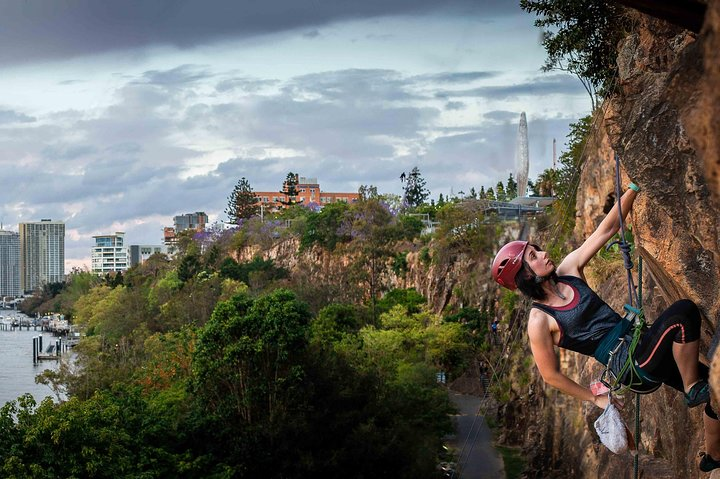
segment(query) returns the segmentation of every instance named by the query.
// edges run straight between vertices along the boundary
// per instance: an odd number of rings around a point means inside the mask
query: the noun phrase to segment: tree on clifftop
[[[404,172],[401,176],[401,181],[405,181],[405,186],[404,190],[405,196],[405,201],[408,207],[413,208],[417,207],[423,204],[431,192],[426,187],[426,181],[421,175],[418,167],[414,167],[406,178]]]
[[[507,185],[505,189],[505,193],[508,201],[512,200],[519,196],[517,189],[517,184],[513,177],[511,172],[507,181]],[[525,192],[522,192],[522,195],[525,195]]]
[[[280,200],[280,203],[287,206],[292,206],[303,202],[302,197],[298,202],[297,196],[299,193],[297,186],[298,184],[298,174],[291,172],[289,172],[283,184],[283,188],[280,192],[286,196],[287,200]]]
[[[225,212],[228,216],[230,224],[239,225],[242,219],[247,219],[258,214],[260,209],[257,198],[254,193],[247,179],[243,176],[234,188],[231,194],[228,198],[228,206]]]
[[[616,71],[616,47],[628,25],[628,19],[623,14],[623,8],[614,3],[603,0],[520,0],[520,7],[527,12],[536,14],[535,26],[542,28],[542,43],[548,55],[543,67],[544,71],[558,70],[570,72],[579,78],[591,98],[593,110],[597,105],[597,94],[604,95],[608,89]]]

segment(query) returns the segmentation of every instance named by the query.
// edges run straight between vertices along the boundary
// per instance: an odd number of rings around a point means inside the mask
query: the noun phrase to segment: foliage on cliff
[[[435,380],[438,370],[456,378],[478,346],[478,321],[470,314],[447,321],[426,308],[426,299],[414,290],[394,289],[386,277],[397,254],[414,247],[421,225],[415,218],[399,216],[377,200],[328,209],[321,213],[305,212],[289,224],[272,223],[259,229],[249,220],[230,232],[199,235],[185,242],[178,257],[171,260],[158,256],[127,272],[121,285],[99,281],[85,286],[78,295],[72,280],[52,297],[87,334],[77,347],[77,362],[38,378],[71,398],[65,402],[36,404],[26,397],[0,410],[0,475],[11,477],[407,477],[434,477],[444,435],[451,432],[449,396]],[[337,286],[362,292],[345,304],[336,297],[314,298],[306,284],[315,280],[308,271],[286,269],[267,257],[241,261],[237,248],[246,248],[249,231],[271,244],[283,243],[287,237],[306,238],[308,254],[316,248],[351,260]]]
[[[623,15],[622,7],[613,2],[598,0],[521,0],[520,5],[523,9],[538,16],[534,24],[542,30],[542,42],[548,56],[543,67],[545,71],[558,70],[570,72],[577,76],[591,97],[593,110],[597,105],[597,93],[603,96],[608,93],[617,70],[615,59],[617,55],[616,45],[623,36],[628,25],[627,17]]]

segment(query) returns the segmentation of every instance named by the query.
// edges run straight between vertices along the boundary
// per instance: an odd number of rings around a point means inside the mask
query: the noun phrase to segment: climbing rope
[[[627,242],[625,234],[625,228],[623,216],[621,199],[622,195],[621,188],[620,160],[619,155],[615,152],[615,186],[616,198],[618,209],[619,225],[619,239],[611,243],[607,246],[609,248],[616,244],[622,254],[627,275],[628,289],[629,305],[639,304],[639,300],[635,289],[634,282],[632,275],[633,264],[631,256],[631,245]]]
[[[644,325],[644,315],[642,309],[642,257],[638,262],[638,287],[636,291],[632,275],[633,264],[630,253],[632,248],[626,240],[624,221],[622,212],[620,162],[619,155],[615,152],[615,187],[619,221],[619,239],[609,245],[617,244],[622,254],[627,275],[629,306],[637,305],[637,312],[632,341],[629,348],[627,361],[617,378],[618,383],[629,366],[636,373],[634,361],[634,352]],[[639,475],[640,422],[640,392],[635,392],[635,434],[636,448],[638,452],[633,458],[634,479],[638,479]],[[642,377],[640,381],[642,385]]]

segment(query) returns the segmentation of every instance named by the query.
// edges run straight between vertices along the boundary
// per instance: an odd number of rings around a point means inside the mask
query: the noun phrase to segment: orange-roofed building
[[[359,199],[358,193],[339,193],[322,191],[316,178],[298,177],[296,186],[297,194],[294,198],[294,203],[298,204],[307,205],[314,203],[322,207],[328,203],[339,202],[353,203]],[[259,192],[257,191],[253,193],[259,199],[259,203],[267,208],[274,209],[279,209],[287,207],[290,202],[290,198],[285,192]],[[288,191],[285,185],[283,190]]]

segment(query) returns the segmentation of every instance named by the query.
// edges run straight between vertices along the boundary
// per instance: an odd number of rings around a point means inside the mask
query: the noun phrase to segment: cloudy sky
[[[590,101],[576,78],[565,74],[539,72],[545,56],[532,18],[509,0],[137,0],[106,2],[91,0],[0,0],[0,166],[2,173],[0,216],[4,229],[17,231],[17,223],[48,218],[66,221],[66,268],[88,265],[93,235],[125,231],[128,244],[158,244],[173,215],[204,210],[212,221],[223,220],[228,196],[239,177],[246,176],[256,191],[277,191],[289,170],[318,179],[324,191],[356,191],[360,184],[373,184],[383,193],[401,193],[400,173],[418,166],[434,197],[494,184],[513,173],[519,115],[524,110],[528,118],[531,179],[552,165],[552,138],[563,151],[569,124],[590,111]]]

